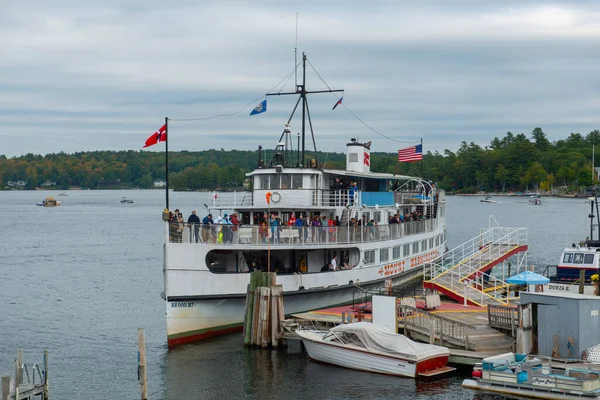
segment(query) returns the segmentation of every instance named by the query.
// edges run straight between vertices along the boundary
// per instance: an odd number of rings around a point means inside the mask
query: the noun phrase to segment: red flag
[[[153,134],[147,139],[143,148],[145,148],[167,140],[166,125],[165,123],[158,131]]]

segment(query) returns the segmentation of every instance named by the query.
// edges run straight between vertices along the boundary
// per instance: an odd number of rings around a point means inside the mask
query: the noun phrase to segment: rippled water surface
[[[17,348],[23,348],[26,362],[41,362],[43,349],[50,352],[50,395],[55,399],[139,399],[137,375],[137,328],[145,327],[147,352],[149,393],[151,399],[349,399],[354,398],[387,399],[499,399],[503,397],[475,393],[460,387],[465,372],[447,378],[421,382],[347,370],[308,361],[298,342],[290,341],[288,349],[277,351],[244,349],[241,336],[237,334],[167,351],[164,313],[162,268],[163,227],[160,215],[164,205],[164,191],[69,191],[67,197],[57,196],[58,192],[22,191],[0,192],[0,375],[12,374]],[[477,235],[480,228],[486,227],[492,214],[501,225],[527,227],[530,250],[529,263],[538,266],[557,262],[562,248],[589,235],[588,206],[583,199],[544,198],[542,206],[530,206],[524,197],[498,197],[499,203],[480,203],[478,197],[452,197],[447,198],[449,247],[453,247]],[[186,218],[194,208],[202,218],[207,197],[204,193],[171,193],[170,208],[181,208]],[[45,208],[34,205],[50,194],[63,202],[59,208]],[[121,195],[132,199],[134,204],[120,204]]]

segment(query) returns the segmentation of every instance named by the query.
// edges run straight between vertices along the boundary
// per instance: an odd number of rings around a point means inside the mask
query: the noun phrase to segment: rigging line
[[[287,84],[290,80],[292,76],[295,72],[293,71],[287,76],[287,80],[282,84],[280,89],[279,89],[278,93],[281,93]]]
[[[400,143],[414,143],[414,141],[405,141],[394,139],[383,134],[374,129],[361,119],[351,110],[343,103],[341,103],[357,120],[370,130],[379,135],[389,140]],[[326,86],[329,90],[333,90],[331,88],[321,76],[314,66],[310,62],[310,60],[307,60],[308,63],[317,75]],[[336,94],[332,92],[332,94],[336,99],[340,99]]]
[[[370,126],[365,122],[361,119],[351,110],[343,103],[340,104],[345,108],[361,123],[367,128],[378,135],[379,135],[389,140],[400,143],[412,143],[416,142],[414,140],[410,141],[406,141],[394,139],[390,137],[379,132]]]
[[[314,66],[309,62],[311,61],[307,59],[308,64],[310,65],[313,70],[321,80],[327,87],[329,90],[333,90],[331,88],[321,76]]]
[[[234,112],[230,113],[221,113],[206,117],[186,118],[169,118],[169,121],[174,122],[187,122],[196,121],[209,120],[214,119],[220,117],[225,117],[234,116],[246,110],[250,106],[254,104],[266,96],[262,95],[249,102],[242,108]],[[292,71],[267,92],[268,94],[277,88],[285,81],[284,85],[286,84],[294,73],[294,71]]]

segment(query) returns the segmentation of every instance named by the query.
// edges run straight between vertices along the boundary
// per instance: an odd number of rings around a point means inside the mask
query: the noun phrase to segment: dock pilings
[[[257,346],[263,348],[283,346],[285,343],[282,330],[281,321],[285,320],[283,301],[283,292],[282,285],[276,285],[276,273],[272,272],[252,271],[247,289],[243,334],[245,346]]]

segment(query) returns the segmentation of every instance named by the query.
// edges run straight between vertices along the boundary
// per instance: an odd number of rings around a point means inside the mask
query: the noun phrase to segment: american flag
[[[418,161],[422,160],[422,144],[413,146],[398,150],[398,162],[409,162]]]

